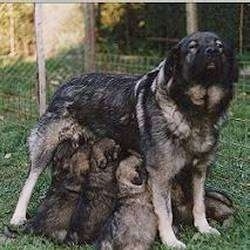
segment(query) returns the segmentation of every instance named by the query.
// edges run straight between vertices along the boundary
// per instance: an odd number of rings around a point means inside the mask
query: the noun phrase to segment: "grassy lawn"
[[[250,159],[249,124],[250,110],[250,80],[244,79],[238,84],[236,97],[234,102],[230,111],[231,119],[223,130],[220,148],[217,161],[211,172],[207,185],[219,188],[227,192],[233,200],[236,208],[236,212],[234,220],[229,227],[216,226],[222,234],[221,237],[206,237],[196,233],[194,227],[185,227],[179,238],[183,240],[187,245],[189,249],[250,249],[248,208],[247,191],[249,184],[247,178]],[[0,94],[4,94],[4,98],[0,97],[0,202],[0,231],[6,223],[7,224],[14,210],[20,190],[26,177],[28,168],[28,163],[26,143],[26,139],[30,129],[35,122],[35,120],[30,114],[36,115],[35,91],[35,67],[33,62],[29,62],[17,61],[15,66],[0,60]],[[16,237],[18,238],[13,241],[4,241],[0,236],[0,249],[67,249],[66,247],[60,246],[44,238],[26,235]],[[74,64],[71,57],[62,56],[62,60],[58,61],[54,59],[49,61],[47,65],[49,69],[48,74],[48,79],[51,86],[58,83],[63,79],[80,71],[81,65]],[[45,172],[37,185],[29,207],[29,213],[34,214],[39,201],[44,197],[50,181],[49,171]],[[18,109],[20,106],[24,111],[18,115],[18,120],[15,115],[10,120],[11,109]],[[154,249],[165,249],[165,247],[156,242]],[[24,67],[28,67],[29,71],[22,73]],[[6,95],[10,97],[5,99]]]

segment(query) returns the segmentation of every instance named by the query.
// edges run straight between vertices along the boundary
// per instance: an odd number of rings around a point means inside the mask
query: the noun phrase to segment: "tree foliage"
[[[185,4],[181,3],[174,4],[172,3],[139,3],[125,3],[115,4],[106,3],[98,5],[98,18],[99,42],[101,50],[122,53],[136,53],[153,54],[158,53],[163,54],[167,50],[179,39],[186,35],[186,21]],[[206,4],[198,4],[198,24],[200,30],[209,30],[218,33],[223,37],[235,43],[236,47],[238,46],[240,11],[240,4],[227,4],[229,3],[219,4],[208,3]],[[250,7],[244,3],[243,49],[249,49],[250,34],[249,29],[249,19]]]
[[[10,22],[11,24],[10,18],[13,18],[14,22],[14,44],[16,54],[27,55],[34,53],[34,39],[35,41],[34,32],[33,4],[12,4],[13,7],[11,11],[10,7],[11,3],[2,3],[0,6],[0,47],[1,55],[5,55],[10,53]]]
[[[186,35],[186,15],[184,3],[101,3],[97,5],[97,38],[99,51],[106,52],[124,54],[134,54],[153,55],[158,54],[163,55],[177,41]],[[0,6],[0,55],[10,54],[11,50],[11,39],[14,40],[14,50],[17,55],[29,55],[35,52],[34,45],[35,41],[34,22],[33,11],[34,13],[34,4],[1,3]],[[231,41],[234,41],[237,47],[239,43],[240,17],[240,4],[216,3],[208,3],[202,4],[198,3],[198,22],[200,30],[209,30],[214,31]],[[244,4],[243,46],[243,52],[249,51],[250,47],[250,34],[249,30],[250,20],[250,8],[248,4]],[[11,16],[14,17],[14,26],[11,33]],[[64,31],[66,39],[70,36]],[[47,31],[48,29],[48,24],[44,24]],[[83,28],[78,31],[83,33]],[[73,27],[71,33],[75,33]],[[76,26],[73,21],[71,25]],[[10,6],[13,6],[11,13]],[[58,33],[58,29],[53,32]],[[68,22],[65,27],[70,25]]]

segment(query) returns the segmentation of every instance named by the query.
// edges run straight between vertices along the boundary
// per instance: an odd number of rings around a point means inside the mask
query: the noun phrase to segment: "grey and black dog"
[[[237,79],[237,67],[233,51],[228,46],[218,35],[210,32],[197,32],[186,37],[172,49],[169,55],[159,66],[143,76],[116,75],[106,74],[89,74],[72,79],[57,90],[47,110],[33,130],[29,138],[29,147],[31,164],[29,174],[22,191],[14,214],[10,224],[19,225],[25,222],[27,206],[37,179],[43,170],[50,162],[57,146],[61,141],[71,138],[76,144],[79,138],[92,136],[113,138],[124,150],[133,148],[143,155],[146,168],[149,174],[149,184],[153,194],[153,204],[159,223],[159,231],[162,242],[170,246],[179,247],[186,247],[183,243],[177,240],[172,228],[172,218],[170,190],[172,178],[183,168],[188,169],[192,175],[194,224],[201,233],[219,233],[216,229],[210,227],[205,216],[204,193],[204,185],[207,168],[214,160],[217,145],[219,130],[233,95],[233,84]]]

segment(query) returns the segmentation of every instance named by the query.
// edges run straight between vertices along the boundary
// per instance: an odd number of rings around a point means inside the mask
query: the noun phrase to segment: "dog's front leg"
[[[157,165],[159,166],[152,166],[150,163],[148,167],[149,177],[149,184],[152,191],[152,197],[154,209],[156,214],[158,218],[158,227],[160,235],[162,242],[168,246],[177,248],[181,249],[185,248],[185,244],[178,240],[175,235],[172,226],[173,217],[172,213],[171,198],[171,184],[170,179],[168,174],[166,174],[166,170],[163,166]]]
[[[204,189],[206,174],[206,167],[204,166],[200,166],[198,171],[193,174],[193,182],[192,180],[193,188],[193,211],[194,223],[195,227],[199,230],[199,232],[207,234],[220,234],[217,229],[211,227],[208,223],[207,218],[206,220],[205,204],[204,199],[205,193]]]

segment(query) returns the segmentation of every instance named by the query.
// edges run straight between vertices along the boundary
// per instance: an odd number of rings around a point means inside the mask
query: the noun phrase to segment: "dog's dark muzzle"
[[[192,66],[188,69],[188,78],[186,78],[190,81],[203,84],[209,86],[215,82],[220,81],[223,73],[223,60],[222,55],[221,53],[217,51],[212,49],[210,52],[209,47],[207,52],[207,50],[201,51],[198,56],[198,53],[195,61],[194,59]]]
[[[206,70],[210,71],[215,73],[215,72],[220,70],[222,62],[221,61],[221,51],[219,49],[211,47],[207,47],[204,51],[205,58],[206,64]]]
[[[220,50],[212,47],[209,47],[205,49],[205,56],[206,54],[207,58],[212,59],[217,57],[220,56],[221,53]]]

